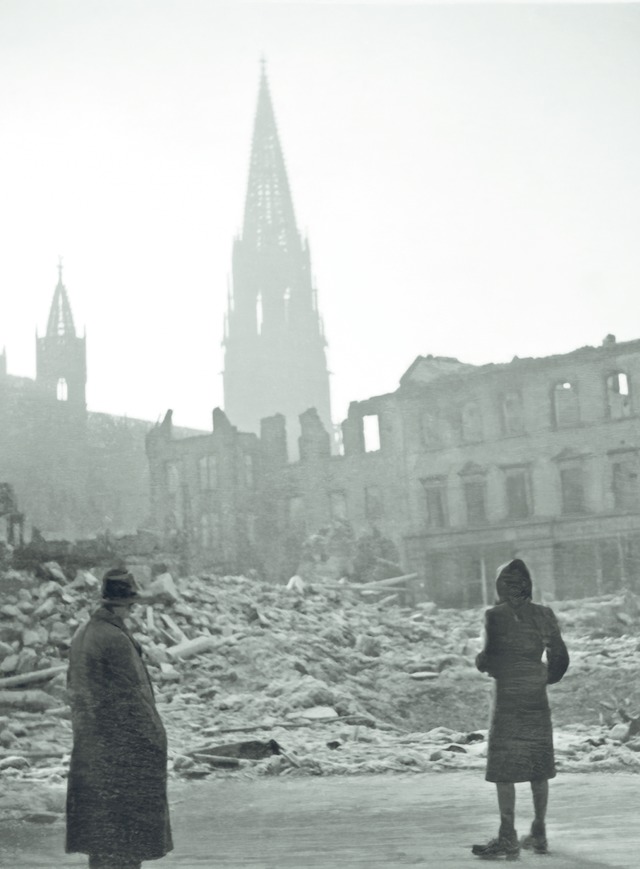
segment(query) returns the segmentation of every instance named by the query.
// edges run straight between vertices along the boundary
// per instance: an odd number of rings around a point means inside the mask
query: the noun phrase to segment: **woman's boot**
[[[483,859],[497,859],[504,858],[508,860],[513,860],[518,859],[520,851],[517,834],[514,828],[512,817],[506,818],[502,815],[501,822],[497,838],[491,840],[485,845],[472,845],[472,852],[473,854]]]
[[[531,850],[539,854],[548,854],[548,844],[546,836],[546,831],[544,822],[535,820],[532,824],[530,834],[524,837],[520,843],[522,848],[527,850]]]

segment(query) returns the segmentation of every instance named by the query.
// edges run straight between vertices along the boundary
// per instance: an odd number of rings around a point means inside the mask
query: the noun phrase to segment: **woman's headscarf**
[[[514,607],[518,607],[532,598],[532,580],[528,569],[521,559],[516,558],[499,568],[496,583],[498,598],[501,603],[507,602]]]

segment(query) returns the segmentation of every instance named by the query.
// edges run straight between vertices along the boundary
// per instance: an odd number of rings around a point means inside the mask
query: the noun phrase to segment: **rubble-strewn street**
[[[169,734],[171,775],[183,778],[324,775],[483,769],[491,682],[476,671],[473,660],[482,640],[482,610],[438,610],[429,602],[401,608],[392,585],[294,582],[273,586],[255,578],[201,576],[175,580],[166,572],[146,587],[153,601],[135,609],[132,624],[155,683],[159,708]],[[66,701],[66,657],[72,633],[97,603],[99,582],[90,572],[79,571],[71,583],[54,563],[34,574],[10,571],[2,576],[3,600],[0,610],[0,773],[4,781],[64,782],[71,745],[71,726]],[[636,719],[640,696],[635,677],[640,661],[640,643],[637,638],[640,604],[632,594],[554,604],[573,659],[567,677],[550,691],[556,730],[557,761],[561,770],[640,770],[640,736]]]

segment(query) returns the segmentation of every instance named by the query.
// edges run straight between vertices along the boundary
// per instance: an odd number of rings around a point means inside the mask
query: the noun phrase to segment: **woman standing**
[[[485,617],[486,639],[483,651],[477,656],[476,667],[496,679],[492,717],[489,735],[486,780],[496,782],[500,819],[499,835],[484,845],[474,845],[472,850],[475,855],[488,859],[504,857],[514,859],[518,857],[520,846],[542,854],[548,851],[545,823],[548,795],[548,780],[556,775],[551,722],[546,686],[559,681],[568,668],[569,657],[552,609],[532,603],[532,583],[528,569],[522,560],[514,559],[499,570],[497,580],[498,604],[487,611]],[[519,844],[514,825],[515,807],[515,782],[531,782],[535,818],[530,832]],[[543,663],[542,656],[546,650],[547,664]]]

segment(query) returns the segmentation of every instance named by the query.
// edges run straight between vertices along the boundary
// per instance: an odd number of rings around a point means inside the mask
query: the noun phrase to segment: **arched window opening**
[[[58,401],[68,401],[68,386],[67,382],[65,378],[59,378],[57,382],[56,392],[56,396]]]

